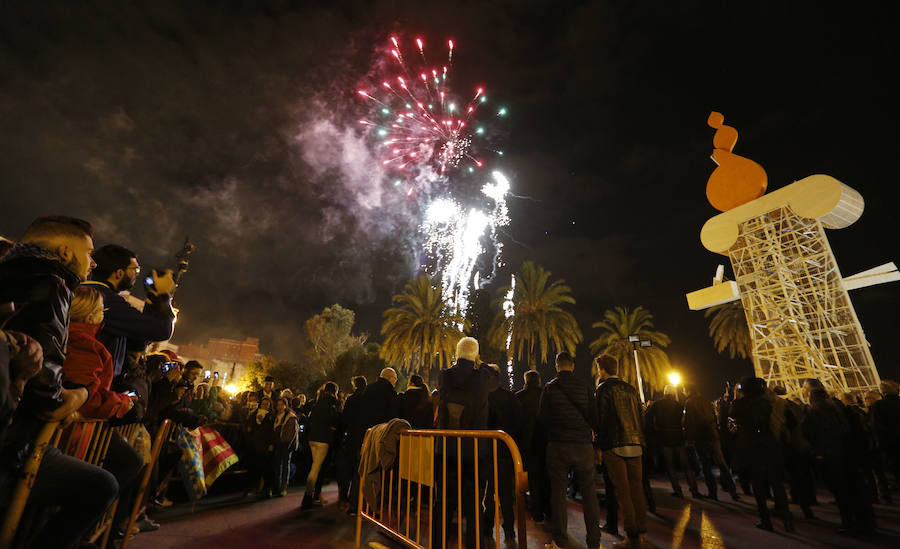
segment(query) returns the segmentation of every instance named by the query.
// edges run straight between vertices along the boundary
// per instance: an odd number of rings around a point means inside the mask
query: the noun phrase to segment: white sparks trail
[[[494,203],[489,212],[473,207],[467,210],[452,198],[441,198],[434,201],[427,207],[424,221],[421,228],[426,244],[426,249],[436,262],[445,290],[455,311],[464,314],[468,305],[468,298],[471,290],[492,278],[502,246],[498,238],[498,229],[508,225],[509,218],[506,200],[510,187],[508,179],[498,171],[493,171],[493,183],[486,183],[482,188],[482,193]],[[478,258],[489,251],[486,242],[493,248],[494,255],[488,273],[477,270]]]
[[[507,371],[511,388],[514,385],[513,372],[513,362],[511,349],[512,331],[512,322],[508,320],[515,316],[515,304],[514,300],[516,280],[514,273],[511,277],[510,289],[504,297],[503,308],[505,318],[509,323],[507,332],[506,343],[507,367]]]

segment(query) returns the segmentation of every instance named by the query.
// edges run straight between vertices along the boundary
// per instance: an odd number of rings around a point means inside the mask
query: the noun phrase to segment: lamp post
[[[645,399],[643,387],[643,383],[639,363],[638,352],[638,348],[648,348],[652,346],[651,340],[642,340],[639,335],[634,334],[628,336],[628,341],[632,344],[633,350],[633,354],[636,370],[636,374],[639,393],[642,404],[645,404]]]

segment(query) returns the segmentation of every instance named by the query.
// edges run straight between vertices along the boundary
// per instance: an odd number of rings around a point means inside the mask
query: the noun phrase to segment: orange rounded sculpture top
[[[717,130],[713,139],[714,149],[711,157],[718,166],[709,177],[706,190],[707,197],[711,205],[720,211],[726,211],[751,201],[763,195],[767,187],[767,176],[763,167],[751,160],[732,153],[739,134],[735,128],[724,125],[724,116],[720,113],[712,111],[708,119],[708,125]]]

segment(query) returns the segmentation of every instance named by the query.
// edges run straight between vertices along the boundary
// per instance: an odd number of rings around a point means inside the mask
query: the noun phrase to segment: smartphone
[[[126,391],[124,394],[130,397],[134,397],[138,394],[134,391]]]
[[[173,362],[165,362],[160,365],[160,370],[162,373],[166,373],[179,363]]]
[[[155,288],[154,280],[152,275],[145,277],[145,278],[144,282],[146,286],[151,288]]]
[[[214,372],[213,376],[216,380],[217,379],[219,378],[219,374],[218,372]]]

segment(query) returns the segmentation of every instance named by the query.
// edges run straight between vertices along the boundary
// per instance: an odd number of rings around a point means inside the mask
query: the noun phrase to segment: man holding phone
[[[115,376],[121,375],[128,349],[145,348],[151,342],[168,340],[173,334],[175,314],[171,306],[171,295],[176,286],[170,269],[160,273],[155,270],[143,278],[146,296],[142,311],[134,307],[119,293],[132,289],[141,273],[141,268],[134,252],[119,245],[109,244],[94,251],[92,257],[97,266],[93,270],[90,281],[84,283],[101,290],[106,308],[104,325],[97,337],[112,354]]]

